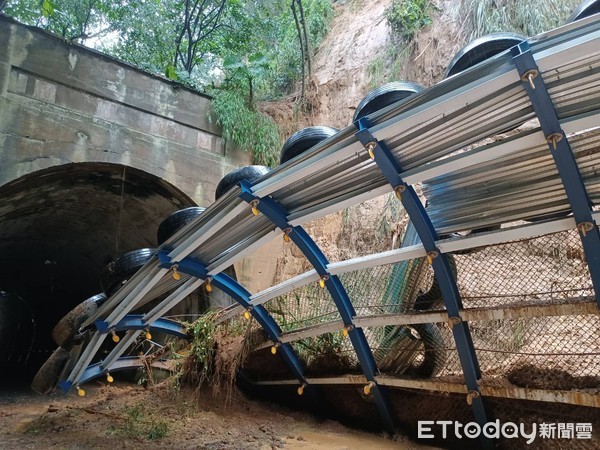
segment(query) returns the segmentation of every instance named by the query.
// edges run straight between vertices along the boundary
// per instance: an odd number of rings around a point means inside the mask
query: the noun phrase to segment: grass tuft
[[[530,37],[557,27],[565,23],[572,11],[578,4],[580,0],[531,0],[527,1],[517,0],[462,0],[460,8],[461,16],[467,18],[467,32],[471,40],[484,35],[497,32],[514,32]]]

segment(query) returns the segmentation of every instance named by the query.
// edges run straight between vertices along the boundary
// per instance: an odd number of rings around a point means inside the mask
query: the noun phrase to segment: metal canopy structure
[[[427,382],[391,381],[379,373],[363,327],[436,322],[450,322],[467,388],[448,388],[448,392],[465,392],[479,423],[488,421],[483,398],[499,394],[480,384],[481,373],[470,332],[469,320],[543,316],[560,314],[560,305],[510,309],[499,306],[465,311],[447,257],[449,253],[576,229],[583,244],[596,299],[600,305],[600,237],[596,223],[599,216],[592,207],[600,201],[600,179],[596,168],[600,161],[600,18],[596,15],[529,39],[526,43],[369,116],[357,126],[350,126],[296,158],[270,172],[252,185],[244,182],[221,197],[197,219],[160,246],[158,254],[82,325],[97,329],[62,387],[66,389],[125,365],[119,359],[135,334],[132,330],[102,363],[89,366],[106,337],[114,329],[138,330],[153,326],[168,309],[206,281],[230,294],[238,304],[222,311],[215,320],[220,323],[246,311],[265,329],[270,344],[280,349],[296,380],[264,382],[269,384],[365,384],[365,392],[373,391],[384,425],[393,429],[393,417],[384,386],[399,386],[429,389]],[[420,236],[421,244],[331,263],[301,225],[395,190]],[[438,279],[446,310],[412,314],[358,315],[338,275],[410,260],[428,258]],[[254,294],[221,272],[271,240],[284,236],[295,243],[315,269]],[[290,342],[343,330],[347,331],[365,376],[317,380],[307,378]],[[276,297],[320,281],[330,294],[340,318],[284,333],[264,305]],[[144,316],[130,316],[131,311],[172,290],[168,297]],[[568,307],[582,314],[594,314],[593,299],[589,298]],[[538,126],[519,128],[501,141],[491,138],[537,117]],[[444,238],[439,236],[496,226],[496,231]],[[426,209],[412,187],[419,184],[428,203]],[[543,218],[529,224],[505,225],[518,220]]]

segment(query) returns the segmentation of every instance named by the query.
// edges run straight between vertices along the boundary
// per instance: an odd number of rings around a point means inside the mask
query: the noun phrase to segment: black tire
[[[114,261],[108,264],[104,269],[101,276],[101,283],[105,293],[109,296],[115,292],[133,275],[151,259],[156,253],[156,249],[152,248],[144,248],[125,253]]]
[[[439,328],[434,324],[415,324],[408,326],[394,326],[386,327],[386,336],[384,340],[384,353],[379,360],[379,367],[381,371],[396,374],[405,373],[420,378],[429,378],[435,376],[444,368],[446,361],[445,341]]]
[[[89,343],[90,339],[90,333],[88,332],[83,334],[82,337],[81,342],[73,346],[69,351],[69,357],[61,372],[59,376],[58,381],[59,382],[68,378],[75,366],[85,346]]]
[[[75,307],[60,320],[53,329],[51,334],[55,343],[66,350],[70,350],[73,346],[73,341],[81,326],[90,316],[92,316],[107,298],[105,294],[101,293],[87,299]]]
[[[421,361],[417,363],[413,361],[413,367],[408,371],[420,378],[430,378],[438,374],[445,367],[446,359],[445,342],[440,330],[435,324],[416,324],[411,326],[418,333],[424,348],[424,353]]]
[[[437,276],[434,276],[431,288],[427,292],[419,294],[416,299],[414,305],[414,310],[422,311],[432,309],[434,305],[442,303],[443,301],[442,295]],[[453,275],[456,279],[457,271],[455,260],[451,254],[447,254],[447,258]]]
[[[339,130],[335,128],[326,126],[311,126],[298,131],[288,138],[282,147],[280,154],[280,164],[283,164],[308,150],[317,144],[335,135]]]
[[[157,241],[159,246],[161,245],[177,232],[202,214],[206,209],[202,207],[189,207],[177,211],[172,214],[159,225],[157,232]]]
[[[225,175],[218,184],[215,191],[215,200],[217,200],[234,186],[244,179],[251,182],[256,180],[267,174],[270,170],[268,167],[259,165],[252,165],[239,168]]]
[[[60,347],[59,346],[37,372],[32,382],[31,387],[34,391],[40,394],[47,394],[52,391],[58,382],[59,378],[70,358],[70,352]]]
[[[387,83],[381,86],[368,93],[359,103],[355,111],[353,118],[353,123],[358,120],[390,105],[424,90],[424,87],[416,83],[401,81]]]
[[[590,16],[594,14],[600,13],[600,0],[586,0],[579,5],[573,12],[567,20],[567,23],[571,23],[582,19]]]
[[[513,33],[493,33],[474,40],[458,52],[451,61],[446,70],[445,78],[448,78],[493,57],[526,40],[526,37]]]

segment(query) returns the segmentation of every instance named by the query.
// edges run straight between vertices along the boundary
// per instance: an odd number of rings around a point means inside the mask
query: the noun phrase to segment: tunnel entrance
[[[38,369],[56,346],[50,335],[52,328],[65,314],[82,301],[101,292],[100,274],[105,265],[125,252],[139,248],[156,246],[156,233],[159,223],[176,210],[195,205],[191,199],[175,187],[155,176],[136,169],[119,165],[99,163],[80,163],[59,166],[24,176],[0,188],[0,291],[7,293],[0,300],[0,348],[11,348],[12,352],[0,354],[0,382],[29,382]],[[27,328],[35,330],[31,341],[20,336]]]

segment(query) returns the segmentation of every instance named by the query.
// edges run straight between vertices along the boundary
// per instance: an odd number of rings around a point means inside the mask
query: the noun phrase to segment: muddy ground
[[[198,395],[188,387],[176,391],[168,382],[146,389],[141,386],[117,383],[111,385],[90,383],[86,388],[86,397],[78,397],[75,393],[41,396],[20,388],[11,389],[6,387],[0,392],[0,449],[15,449],[163,448],[176,449],[198,448],[207,449],[347,449],[362,448],[395,449],[428,448],[414,443],[401,436],[389,437],[353,430],[333,421],[322,421],[306,413],[290,410],[278,405],[248,400],[238,391],[228,403],[224,394],[215,396],[209,392]]]

